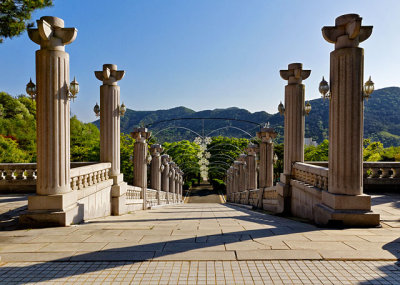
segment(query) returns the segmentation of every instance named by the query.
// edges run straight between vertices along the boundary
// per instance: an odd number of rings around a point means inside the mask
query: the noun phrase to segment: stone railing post
[[[71,191],[70,184],[70,110],[69,87],[70,78],[69,69],[69,54],[65,52],[65,46],[73,42],[77,35],[77,30],[73,28],[64,28],[64,21],[60,18],[45,16],[37,20],[37,29],[28,29],[29,38],[41,47],[36,52],[36,77],[37,91],[36,95],[37,129],[37,184],[36,195],[28,197],[28,214],[20,216],[20,223],[27,223],[31,226],[40,225],[69,225],[73,222],[80,222],[83,218],[83,213],[78,211],[76,191]]]
[[[176,166],[175,162],[171,161],[169,164],[169,193],[171,193],[172,197],[172,201],[169,202],[175,203],[175,164]]]
[[[145,128],[136,128],[131,134],[135,140],[134,147],[134,172],[133,185],[142,188],[143,210],[147,209],[147,142],[146,140],[150,137],[151,133]]]
[[[175,203],[179,202],[180,185],[180,169],[177,165],[175,172]]]
[[[293,63],[288,65],[288,70],[280,70],[281,79],[288,80],[288,83],[285,87],[285,100],[284,123],[284,169],[281,175],[280,181],[277,185],[278,201],[278,212],[283,212],[290,213],[290,207],[291,191],[290,186],[290,177],[292,169],[292,164],[295,162],[304,162],[304,145],[305,115],[304,107],[305,99],[305,87],[302,83],[302,81],[308,78],[312,70],[302,70],[302,63]]]
[[[163,170],[164,166],[161,163],[161,156],[160,154],[163,150],[160,144],[153,144],[151,147],[151,153],[152,157],[151,164],[151,188],[155,190],[157,190],[157,197],[158,205],[160,205],[160,201],[161,181],[161,174]]]
[[[267,188],[273,186],[274,176],[274,161],[273,163],[274,149],[273,140],[277,135],[273,128],[268,127],[264,127],[257,133],[257,137],[261,139],[259,151],[259,155],[260,159],[259,164],[259,188],[262,189]]]
[[[361,26],[362,18],[356,14],[347,14],[336,18],[335,26],[322,28],[322,33],[325,40],[335,44],[335,50],[330,53],[330,88],[331,86],[329,121],[329,165],[328,192],[324,191],[322,197],[322,202],[319,206],[316,216],[316,223],[327,224],[331,222],[341,223],[345,225],[368,226],[375,226],[379,224],[379,214],[371,213],[371,196],[363,194],[363,101],[363,76],[364,50],[357,46],[370,37],[373,26]]]
[[[240,197],[238,202],[236,198],[240,190],[240,168],[242,164],[242,162],[238,161],[234,161],[233,178],[233,185],[234,193],[233,191],[234,197],[234,202],[237,203],[239,202],[240,204]]]
[[[166,202],[168,205],[169,201],[169,175],[170,169],[169,162],[170,160],[169,155],[164,154],[164,155],[161,156],[161,162],[163,167],[162,171],[161,182],[161,188],[166,194]]]
[[[123,174],[120,173],[120,111],[120,88],[116,83],[123,78],[125,72],[117,70],[117,66],[113,64],[103,64],[103,71],[95,71],[95,77],[104,83],[100,88],[100,162],[111,162],[111,169],[109,175],[113,179],[111,209],[111,213],[114,215],[120,215],[126,213],[126,199],[127,183],[123,182]]]

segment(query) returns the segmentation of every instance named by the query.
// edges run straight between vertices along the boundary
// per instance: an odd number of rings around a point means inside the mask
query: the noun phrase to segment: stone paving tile
[[[7,263],[0,265],[0,284],[23,284],[27,283],[48,284],[177,284],[325,284],[399,284],[400,274],[400,268],[392,262],[374,261],[305,261],[301,260],[293,261],[278,261],[163,261],[141,262],[66,262],[62,263],[56,262],[35,263],[35,262]]]
[[[317,260],[322,259],[321,255],[317,251],[313,250],[304,250],[300,249],[288,250],[275,250],[260,249],[256,250],[245,250],[236,252],[238,260],[307,260]]]

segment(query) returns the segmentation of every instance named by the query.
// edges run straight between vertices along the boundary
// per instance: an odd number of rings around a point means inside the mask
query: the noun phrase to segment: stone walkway
[[[304,223],[224,204],[184,204],[165,207],[147,211],[142,211],[122,216],[101,218],[78,225],[64,228],[32,229],[0,231],[0,255],[3,263],[0,267],[0,282],[22,284],[29,282],[65,282],[65,284],[110,282],[132,282],[136,284],[261,284],[326,284],[400,284],[400,269],[395,263],[400,255],[400,237],[398,200],[376,195],[375,202],[384,215],[383,227],[364,229],[327,229]]]

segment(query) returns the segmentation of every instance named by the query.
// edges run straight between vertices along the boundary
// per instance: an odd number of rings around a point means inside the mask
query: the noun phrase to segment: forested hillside
[[[252,113],[244,109],[234,108],[207,110],[196,112],[183,106],[167,110],[147,111],[135,111],[129,109],[121,120],[121,131],[125,133],[131,133],[134,127],[147,125],[156,122],[178,118],[230,118],[263,124],[269,121],[279,134],[276,142],[283,142],[283,117],[277,113],[269,114],[263,111]],[[375,91],[369,100],[365,102],[365,118],[364,127],[365,137],[375,141],[380,141],[386,146],[400,146],[400,87],[389,87]],[[192,139],[197,135],[188,130],[192,130],[200,134],[206,134],[249,138],[251,137],[238,129],[243,129],[253,137],[260,126],[240,121],[218,120],[177,120],[149,125],[149,128],[160,141],[178,141],[184,139]],[[305,137],[311,137],[319,143],[328,138],[329,100],[316,99],[310,101],[312,108],[310,115],[306,117]],[[93,122],[99,127],[99,121]]]

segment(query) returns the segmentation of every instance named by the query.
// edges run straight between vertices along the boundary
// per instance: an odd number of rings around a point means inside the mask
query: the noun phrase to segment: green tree
[[[0,3],[0,43],[2,43],[4,38],[11,38],[20,35],[28,27],[33,25],[26,22],[31,19],[31,15],[34,10],[52,6],[52,0],[2,0]]]
[[[71,147],[70,151],[71,155],[71,161],[80,162],[87,161],[100,161],[99,149],[100,151],[100,133],[96,126],[90,123],[84,123],[78,120],[76,116],[73,116],[70,121],[70,142]]]
[[[10,138],[6,138],[0,135],[0,163],[25,163],[29,162],[30,156],[24,151],[18,148],[18,143],[12,139]]]
[[[320,145],[316,146],[306,146],[304,152],[304,157],[305,161],[328,161],[329,153],[329,142],[328,140],[324,140]]]
[[[124,181],[131,185],[133,184],[133,159],[134,145],[135,141],[131,136],[127,134],[121,133],[120,140],[120,145],[121,173],[123,173],[124,177]]]

